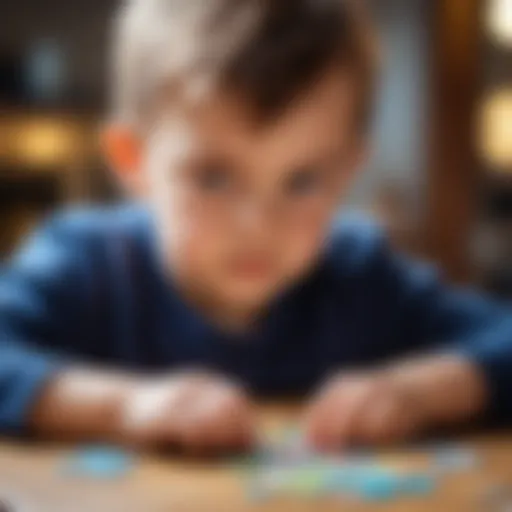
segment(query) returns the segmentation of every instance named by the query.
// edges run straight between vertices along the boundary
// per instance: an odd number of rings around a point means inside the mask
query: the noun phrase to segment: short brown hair
[[[119,21],[116,49],[116,114],[134,121],[140,117],[143,107],[164,89],[179,84],[187,86],[196,78],[214,79],[219,85],[239,94],[253,106],[258,117],[265,119],[280,113],[292,99],[312,85],[329,66],[338,64],[354,71],[361,93],[360,125],[366,127],[371,110],[376,67],[375,47],[368,18],[358,0],[128,0],[124,6]]]

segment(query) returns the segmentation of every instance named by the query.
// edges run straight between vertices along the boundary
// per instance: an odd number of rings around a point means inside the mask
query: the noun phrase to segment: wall
[[[414,196],[420,199],[426,164],[426,154],[428,63],[429,32],[428,25],[429,0],[371,0],[382,31],[385,49],[385,67],[377,116],[375,142],[367,172],[362,174],[355,186],[350,200],[351,204],[362,205],[368,202],[382,181],[403,180]],[[11,53],[23,53],[27,41],[31,38],[55,36],[64,44],[70,67],[70,87],[77,91],[84,91],[93,98],[104,98],[108,80],[106,70],[109,21],[117,0],[76,0],[66,2],[62,0],[3,0],[2,11],[4,20],[0,25],[0,48]]]
[[[367,171],[361,177],[355,187],[351,202],[358,205],[368,201],[381,181],[396,180],[400,181],[404,180],[414,196],[420,199],[425,177],[427,161],[428,116],[429,24],[429,0],[374,0],[374,5],[384,43],[384,70],[377,114],[374,146]]]

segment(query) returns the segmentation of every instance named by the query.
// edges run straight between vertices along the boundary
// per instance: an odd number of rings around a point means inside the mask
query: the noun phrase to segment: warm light
[[[505,171],[512,172],[512,88],[499,91],[491,95],[483,105],[481,123],[481,147],[484,159],[495,169]]]
[[[18,160],[32,167],[43,167],[56,166],[70,161],[77,149],[79,144],[78,135],[73,126],[66,122],[55,120],[40,120],[21,124],[15,136],[15,152]]]
[[[492,36],[501,44],[512,46],[512,0],[490,0],[488,16],[488,25]]]

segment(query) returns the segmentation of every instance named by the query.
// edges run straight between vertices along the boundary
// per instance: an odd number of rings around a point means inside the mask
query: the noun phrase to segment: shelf
[[[0,202],[2,209],[7,208],[11,205],[21,203],[28,203],[45,205],[56,203],[61,198],[61,182],[57,174],[34,174],[22,173],[9,175],[0,174]]]
[[[28,115],[45,117],[52,116],[78,117],[92,120],[101,117],[104,111],[103,107],[97,103],[72,103],[46,104],[35,104],[20,102],[8,102],[0,100],[0,113],[3,115],[9,115],[13,116],[20,115],[24,116]]]

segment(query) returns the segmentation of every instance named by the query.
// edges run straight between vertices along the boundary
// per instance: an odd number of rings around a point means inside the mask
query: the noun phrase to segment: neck
[[[188,303],[194,307],[210,321],[224,330],[229,332],[238,333],[246,332],[255,326],[258,320],[264,312],[265,308],[264,304],[237,304],[223,300],[213,294],[208,292],[204,287],[183,286],[180,289]]]

